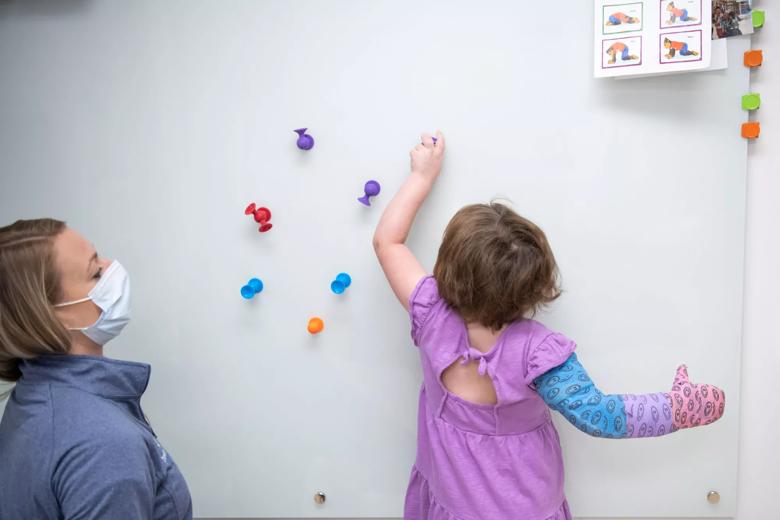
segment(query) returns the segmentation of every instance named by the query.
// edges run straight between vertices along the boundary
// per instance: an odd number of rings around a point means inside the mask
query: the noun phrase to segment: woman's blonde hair
[[[442,298],[467,321],[473,321],[496,330],[537,310],[556,299],[561,293],[559,285],[557,264],[544,232],[537,226],[501,203],[492,202],[488,204],[475,204],[464,207],[455,214],[446,228],[434,268],[434,275]]]
[[[68,354],[71,346],[70,334],[57,318],[52,305],[60,300],[61,293],[60,276],[55,264],[54,238],[67,227],[63,221],[45,218],[32,220],[18,220],[10,225],[0,228],[0,379],[11,382],[17,381],[21,376],[19,365],[21,360],[47,354]]]

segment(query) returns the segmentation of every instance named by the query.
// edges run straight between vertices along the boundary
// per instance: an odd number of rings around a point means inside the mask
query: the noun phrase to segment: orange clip
[[[750,139],[754,139],[759,137],[760,131],[760,122],[747,122],[742,124],[741,135],[745,138]]]
[[[744,65],[751,68],[761,66],[763,61],[763,54],[762,50],[750,50],[745,52],[744,57]]]

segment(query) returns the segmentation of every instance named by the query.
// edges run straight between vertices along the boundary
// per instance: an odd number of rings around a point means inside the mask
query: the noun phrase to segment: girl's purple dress
[[[564,474],[559,438],[547,406],[530,385],[533,379],[564,362],[575,349],[575,344],[561,334],[550,331],[536,321],[524,319],[508,325],[491,350],[484,353],[470,347],[465,322],[439,296],[435,278],[428,276],[420,281],[410,297],[409,305],[413,340],[420,350],[424,379],[420,395],[418,418],[418,449],[407,492],[404,513],[405,520],[571,520],[571,515],[563,492]],[[486,405],[469,402],[447,391],[440,380],[445,368],[460,360],[478,361],[480,372],[491,378],[497,395],[497,405]]]

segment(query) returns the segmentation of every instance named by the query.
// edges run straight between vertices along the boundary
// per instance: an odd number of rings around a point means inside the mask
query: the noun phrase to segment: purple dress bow
[[[484,376],[488,369],[488,364],[486,359],[484,353],[472,347],[468,347],[462,355],[462,360],[461,358],[460,364],[465,364],[471,361],[479,360],[479,364],[478,371],[479,375]]]

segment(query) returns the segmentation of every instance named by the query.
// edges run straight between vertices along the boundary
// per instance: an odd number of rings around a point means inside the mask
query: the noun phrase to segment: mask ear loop
[[[53,307],[58,308],[72,305],[85,302],[91,300],[91,297],[88,296],[81,299],[55,304],[53,304]],[[67,327],[66,330],[73,331],[83,331],[90,327],[72,328]]]
[[[91,297],[88,296],[81,299],[71,301],[67,302],[57,303],[59,304],[52,304],[55,308],[68,306],[80,303],[91,300]]]

